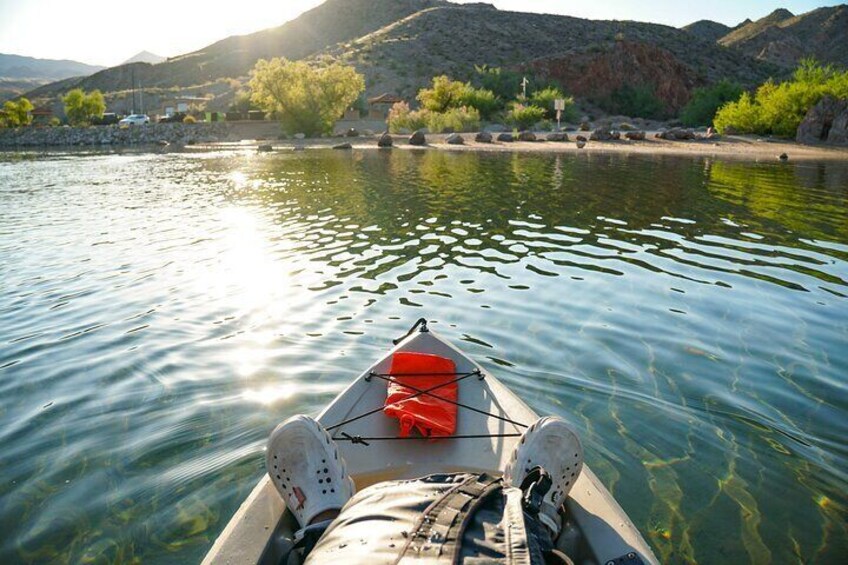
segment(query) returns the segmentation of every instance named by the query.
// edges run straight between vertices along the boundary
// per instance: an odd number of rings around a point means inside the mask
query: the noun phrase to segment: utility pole
[[[134,66],[131,70],[131,91],[132,95],[131,114],[135,115],[135,69]]]
[[[529,84],[529,82],[526,76],[522,79],[521,85],[523,89],[523,98],[526,99],[527,97],[527,87]]]

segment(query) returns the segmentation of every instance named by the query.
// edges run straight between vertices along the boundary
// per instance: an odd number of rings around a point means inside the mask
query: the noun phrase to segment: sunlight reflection
[[[299,395],[308,396],[322,394],[336,394],[341,391],[344,385],[336,384],[316,384],[294,383],[281,383],[283,384],[263,387],[259,389],[246,389],[242,394],[242,398],[248,401],[267,406],[282,401],[287,401]]]

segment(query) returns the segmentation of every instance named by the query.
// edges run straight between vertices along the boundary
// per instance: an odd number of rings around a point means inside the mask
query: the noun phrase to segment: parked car
[[[119,125],[123,126],[144,125],[150,123],[150,119],[149,116],[141,114],[133,114],[119,121]]]

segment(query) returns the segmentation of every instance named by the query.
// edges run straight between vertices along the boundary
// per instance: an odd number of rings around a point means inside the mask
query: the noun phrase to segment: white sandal
[[[559,510],[578,477],[583,467],[583,450],[578,437],[571,427],[563,420],[557,417],[545,417],[540,419],[526,430],[514,450],[504,472],[504,478],[506,483],[516,487],[520,487],[526,475],[536,466],[540,466],[550,475],[553,482],[551,489],[545,497],[539,515],[540,520],[555,534],[559,532],[561,525]]]
[[[345,463],[338,452],[338,447],[329,434],[318,422],[307,416],[299,415],[291,418],[276,427],[270,436],[266,456],[266,467],[270,477],[289,510],[295,515],[301,527],[307,526],[317,515],[330,510],[340,510],[355,493],[355,485],[347,472]]]

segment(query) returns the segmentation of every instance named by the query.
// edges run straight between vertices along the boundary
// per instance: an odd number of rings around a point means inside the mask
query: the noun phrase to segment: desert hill
[[[800,55],[815,54],[824,62],[848,63],[845,6],[821,9],[799,16],[781,10],[755,22],[744,22],[733,30],[715,22],[701,21],[681,29],[655,24],[627,21],[595,21],[569,17],[502,11],[483,3],[458,5],[441,0],[329,0],[284,25],[247,35],[226,38],[203,49],[156,64],[133,63],[110,68],[81,79],[68,79],[33,90],[28,97],[55,100],[73,86],[106,92],[107,104],[125,98],[133,83],[142,84],[151,108],[156,106],[157,96],[202,95],[209,97],[208,110],[225,110],[259,58],[282,57],[318,62],[337,61],[353,65],[366,76],[368,95],[391,92],[410,98],[435,75],[448,74],[460,79],[472,78],[476,64],[535,71],[562,82],[567,90],[592,100],[629,81],[653,86],[669,110],[680,108],[694,88],[727,78],[751,87],[770,77],[783,78]]]
[[[728,34],[734,29],[721,23],[708,20],[701,20],[680,28],[694,35],[700,39],[709,42],[716,42],[720,39]]]
[[[36,58],[0,53],[0,102],[13,98],[40,85],[51,83],[57,80],[91,74],[104,68],[69,60],[40,59]]]
[[[721,45],[735,49],[757,59],[786,67],[793,67],[800,59],[811,56],[823,62],[833,63],[844,67],[848,65],[848,4],[844,4],[838,6],[820,8],[801,15],[794,15],[787,10],[777,10],[763,18],[739,27],[717,41]]]

